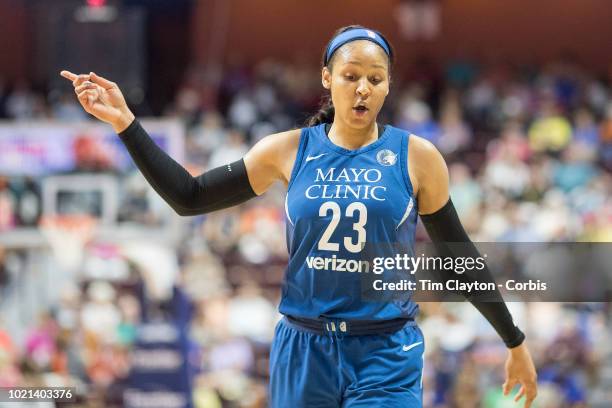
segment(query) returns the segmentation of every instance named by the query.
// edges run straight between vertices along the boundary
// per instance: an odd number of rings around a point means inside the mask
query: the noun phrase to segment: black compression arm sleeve
[[[127,129],[123,131],[119,135],[135,163],[150,184],[165,201],[180,215],[193,215],[202,214],[236,205],[256,196],[249,182],[244,162],[242,159],[233,163],[210,170],[197,177],[193,177],[178,163],[157,146],[137,120],[134,120]]]
[[[481,256],[470,240],[461,223],[453,204],[450,198],[447,204],[433,214],[420,216],[431,239],[435,244],[438,250],[452,256],[456,249],[446,243],[467,243],[461,247],[462,255],[467,255],[475,259]],[[466,294],[462,293],[491,324],[503,340],[508,348],[516,347],[524,341],[525,336],[521,330],[515,325],[499,291],[495,290],[492,301],[481,301]],[[494,281],[487,267],[483,271],[479,272],[479,276],[490,282]],[[469,280],[471,276],[462,273],[460,280]]]

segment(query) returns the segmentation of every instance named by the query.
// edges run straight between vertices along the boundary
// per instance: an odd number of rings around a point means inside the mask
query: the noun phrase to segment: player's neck
[[[334,121],[328,133],[328,138],[335,144],[346,149],[353,150],[358,149],[372,143],[378,139],[378,126],[376,122],[374,122],[366,128],[362,129],[357,129],[351,128],[343,124],[338,121]]]

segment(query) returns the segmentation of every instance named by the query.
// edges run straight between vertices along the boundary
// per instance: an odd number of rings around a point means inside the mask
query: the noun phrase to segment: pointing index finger
[[[60,73],[61,76],[71,81],[74,81],[78,76],[75,74],[67,70],[62,70]]]

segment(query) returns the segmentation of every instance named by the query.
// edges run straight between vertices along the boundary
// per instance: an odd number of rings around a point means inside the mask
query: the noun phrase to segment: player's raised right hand
[[[111,125],[118,134],[126,129],[134,119],[134,115],[129,109],[122,93],[117,84],[102,77],[92,72],[88,74],[82,74],[78,75],[65,70],[59,74],[72,82],[78,99],[84,110],[98,119]]]

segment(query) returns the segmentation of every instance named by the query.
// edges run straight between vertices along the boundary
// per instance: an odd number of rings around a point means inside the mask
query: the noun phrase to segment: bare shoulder
[[[301,132],[301,129],[294,129],[269,135],[261,139],[256,145],[257,147],[259,144],[261,149],[267,149],[281,154],[290,152],[292,150],[297,150],[299,144],[299,140]]]
[[[274,180],[278,180],[282,181],[286,184],[288,182],[299,144],[299,140],[301,133],[301,129],[294,129],[288,131],[272,134],[263,138],[256,143],[245,156],[244,159],[254,190],[259,194],[260,191],[265,191]]]
[[[431,169],[432,164],[436,163],[443,159],[437,149],[432,143],[425,139],[411,133],[408,146],[408,161],[409,173],[415,194],[418,192],[420,185],[424,182]]]
[[[440,153],[434,145],[429,141],[419,136],[413,134],[410,136],[408,150],[409,148],[409,159],[414,159],[417,161],[422,162],[423,160],[432,159],[437,156],[442,157]]]
[[[425,139],[415,135],[411,135],[409,140],[408,153],[408,170],[415,193],[419,199],[419,207],[423,214],[435,211],[439,206],[440,202],[445,203],[448,197],[449,179],[447,165],[442,155],[432,143]]]
[[[284,165],[287,160],[295,157],[299,144],[299,140],[301,133],[301,129],[294,129],[288,131],[272,134],[265,137],[258,141],[247,155],[256,157],[258,160],[266,162],[280,168]]]

